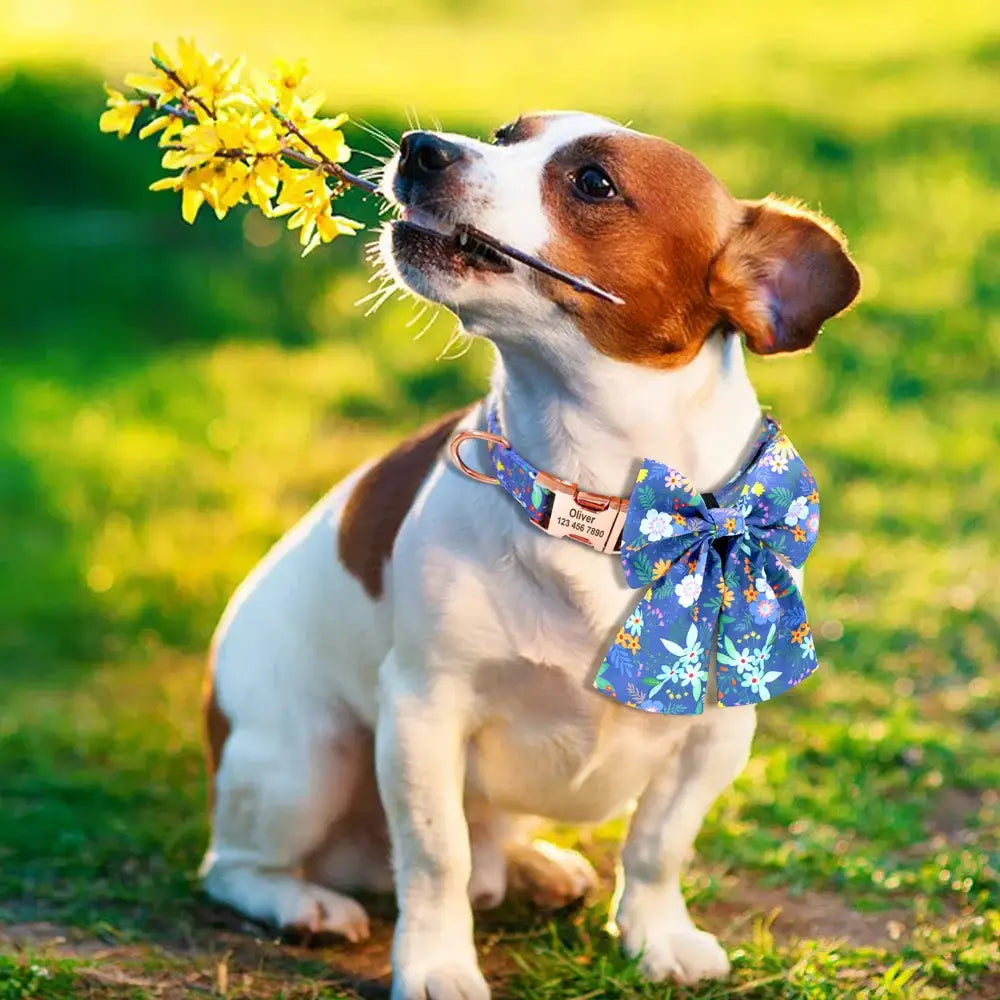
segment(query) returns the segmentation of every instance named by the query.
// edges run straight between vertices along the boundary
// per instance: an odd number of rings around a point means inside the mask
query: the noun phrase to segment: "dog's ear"
[[[795,351],[812,345],[824,321],[846,308],[857,296],[860,286],[860,275],[846,251],[844,239],[832,223],[800,207],[771,197],[763,200],[743,203],[743,216],[710,268],[708,289],[711,300],[729,322],[744,332],[750,349],[761,354]]]

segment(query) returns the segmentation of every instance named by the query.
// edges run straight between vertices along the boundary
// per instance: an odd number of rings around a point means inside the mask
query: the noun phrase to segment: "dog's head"
[[[398,278],[414,292],[452,308],[474,332],[539,328],[563,316],[599,351],[611,357],[655,367],[673,368],[692,358],[711,331],[723,324],[743,331],[750,349],[765,354],[809,347],[825,320],[850,305],[859,290],[859,277],[836,227],[816,214],[774,198],[751,202],[735,199],[698,159],[677,145],[584,113],[554,113],[526,116],[496,131],[492,144],[455,134],[423,131],[407,132],[385,175],[382,188],[401,208],[401,219],[386,227],[381,251]],[[565,270],[585,277],[625,299],[625,305],[609,304],[508,260],[473,242],[462,245],[453,233],[461,225],[473,226]]]

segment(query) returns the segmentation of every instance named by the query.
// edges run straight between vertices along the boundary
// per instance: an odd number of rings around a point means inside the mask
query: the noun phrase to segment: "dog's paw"
[[[276,921],[282,929],[296,933],[322,934],[329,933],[341,935],[353,943],[367,939],[370,933],[369,920],[365,910],[354,900],[346,896],[307,882],[298,882],[289,886],[280,899]]]
[[[691,985],[707,979],[723,979],[729,975],[730,964],[725,951],[714,936],[691,926],[677,930],[641,934],[626,930],[622,933],[623,948],[631,956],[640,956],[639,963],[644,974],[654,982],[671,979],[680,984]]]
[[[475,961],[461,961],[455,958],[433,962],[401,962],[394,972],[391,994],[391,1000],[490,1000],[490,990]]]
[[[538,906],[545,909],[557,909],[582,899],[598,885],[598,877],[589,861],[577,851],[558,847],[541,840],[536,840],[528,844],[513,846],[508,853],[507,879],[510,889],[525,893]]]

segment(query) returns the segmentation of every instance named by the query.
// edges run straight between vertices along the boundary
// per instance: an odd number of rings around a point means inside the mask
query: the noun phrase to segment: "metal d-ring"
[[[449,448],[451,458],[458,469],[466,475],[479,482],[490,485],[500,485],[499,479],[495,477],[489,477],[467,466],[463,461],[459,452],[460,447],[468,439],[480,439],[500,446],[507,450],[511,448],[509,441],[500,435],[485,431],[475,430],[464,430],[459,432],[452,438]]]

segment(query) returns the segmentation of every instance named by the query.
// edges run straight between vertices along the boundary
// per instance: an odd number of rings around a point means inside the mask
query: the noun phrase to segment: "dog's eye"
[[[606,172],[596,165],[589,165],[581,168],[571,177],[575,190],[589,200],[605,200],[615,197],[617,193],[615,186]]]

